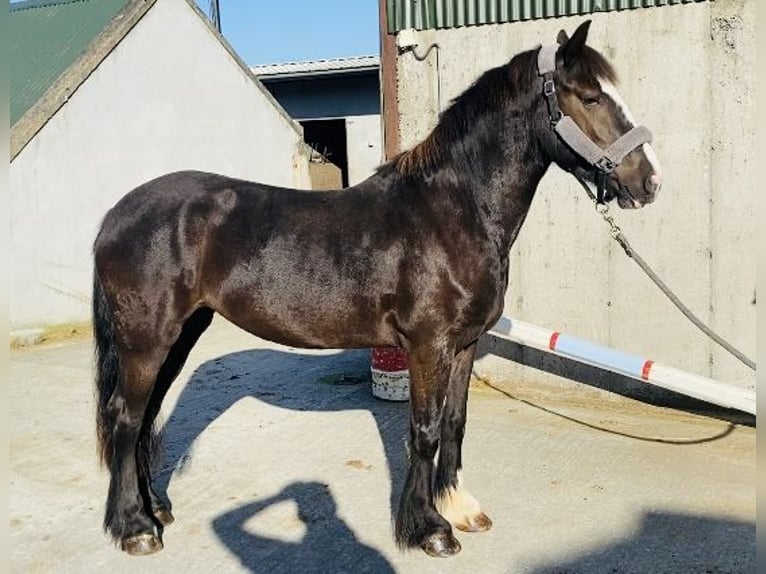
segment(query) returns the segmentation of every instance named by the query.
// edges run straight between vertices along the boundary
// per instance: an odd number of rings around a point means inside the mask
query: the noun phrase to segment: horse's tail
[[[94,269],[92,308],[96,361],[96,375],[97,411],[96,419],[99,454],[101,463],[110,466],[113,451],[112,434],[114,421],[108,407],[110,399],[118,383],[119,375],[119,358],[116,347],[111,312],[103,290],[101,282],[96,271]]]

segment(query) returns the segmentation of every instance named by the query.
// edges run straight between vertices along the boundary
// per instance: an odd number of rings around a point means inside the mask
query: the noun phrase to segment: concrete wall
[[[10,312],[12,328],[88,320],[91,283],[91,246],[102,216],[125,193],[146,180],[171,171],[185,169],[206,170],[279,185],[309,187],[307,156],[299,129],[235,61],[206,24],[185,0],[159,0],[155,5],[11,164],[11,257]]]
[[[718,0],[711,2],[593,14],[589,43],[611,60],[619,73],[622,93],[638,121],[653,129],[655,148],[664,168],[665,184],[657,202],[638,212],[612,212],[634,246],[688,305],[752,358],[755,354],[755,126],[755,0]],[[682,316],[611,239],[576,181],[553,166],[542,182],[528,218],[511,253],[511,273],[505,311],[508,316],[566,332],[700,374],[754,389],[755,375],[706,338]],[[398,57],[397,74],[401,142],[404,149],[421,140],[436,123],[440,90],[442,109],[486,69],[507,62],[514,54],[542,43],[552,43],[561,27],[571,33],[584,17],[571,17],[417,33],[421,51],[433,41],[441,46],[439,75],[435,74],[435,50],[423,64],[407,53]],[[499,379],[559,380],[490,355],[479,362],[478,370]]]
[[[352,116],[346,118],[346,127],[349,185],[355,185],[370,176],[382,161],[382,148],[380,120],[380,114],[372,114],[370,115]]]

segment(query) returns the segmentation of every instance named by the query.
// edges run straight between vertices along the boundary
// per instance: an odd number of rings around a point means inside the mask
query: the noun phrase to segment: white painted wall
[[[633,245],[689,306],[751,357],[755,355],[755,147],[755,0],[719,0],[709,2],[593,14],[589,42],[614,63],[621,80],[621,92],[638,120],[654,131],[654,147],[664,167],[665,183],[657,202],[640,211],[622,212],[615,206],[614,215]],[[506,314],[534,324],[553,328],[706,376],[754,388],[755,374],[718,348],[685,319],[611,239],[576,181],[554,166],[542,181],[528,218],[511,253],[510,287],[506,296]],[[424,64],[416,61],[410,53],[399,56],[397,68],[401,143],[405,149],[423,138],[437,121],[437,89],[440,82],[443,107],[486,69],[507,62],[514,54],[542,43],[553,43],[561,27],[571,34],[584,17],[571,17],[417,33],[421,50],[436,41],[441,46],[439,84],[435,72],[435,50]],[[477,368],[493,378],[550,382],[551,377],[490,355]]]
[[[369,177],[382,162],[380,114],[368,115],[346,117],[347,154],[349,178],[349,185],[354,185]]]
[[[11,164],[11,257],[10,312],[12,329],[88,319],[91,287],[91,245],[103,215],[121,196],[139,184],[164,173],[184,169],[204,170],[279,185],[309,188],[308,171],[300,130],[274,105],[272,98],[243,71],[203,20],[185,0],[159,0]]]

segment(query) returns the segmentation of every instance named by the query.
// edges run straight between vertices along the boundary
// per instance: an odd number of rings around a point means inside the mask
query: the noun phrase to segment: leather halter
[[[538,74],[543,80],[543,93],[547,104],[551,126],[559,137],[578,155],[595,168],[595,179],[597,187],[597,202],[603,205],[606,175],[612,172],[629,153],[644,144],[652,141],[652,133],[644,126],[634,126],[604,150],[589,138],[570,116],[565,116],[559,107],[554,80],[554,75],[556,68],[556,55],[559,45],[548,45],[540,49],[537,60]]]

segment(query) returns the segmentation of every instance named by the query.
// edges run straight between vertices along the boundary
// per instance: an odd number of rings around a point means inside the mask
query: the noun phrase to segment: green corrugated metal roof
[[[11,126],[15,124],[30,107],[35,103],[64,71],[82,54],[86,51],[87,47],[112,18],[126,5],[127,0],[32,0],[10,4],[10,57],[11,79],[10,104]]]
[[[534,19],[587,14],[594,12],[654,7],[705,1],[710,0],[386,0],[388,33],[393,33],[409,28],[419,29],[452,28],[464,26],[510,22]]]

